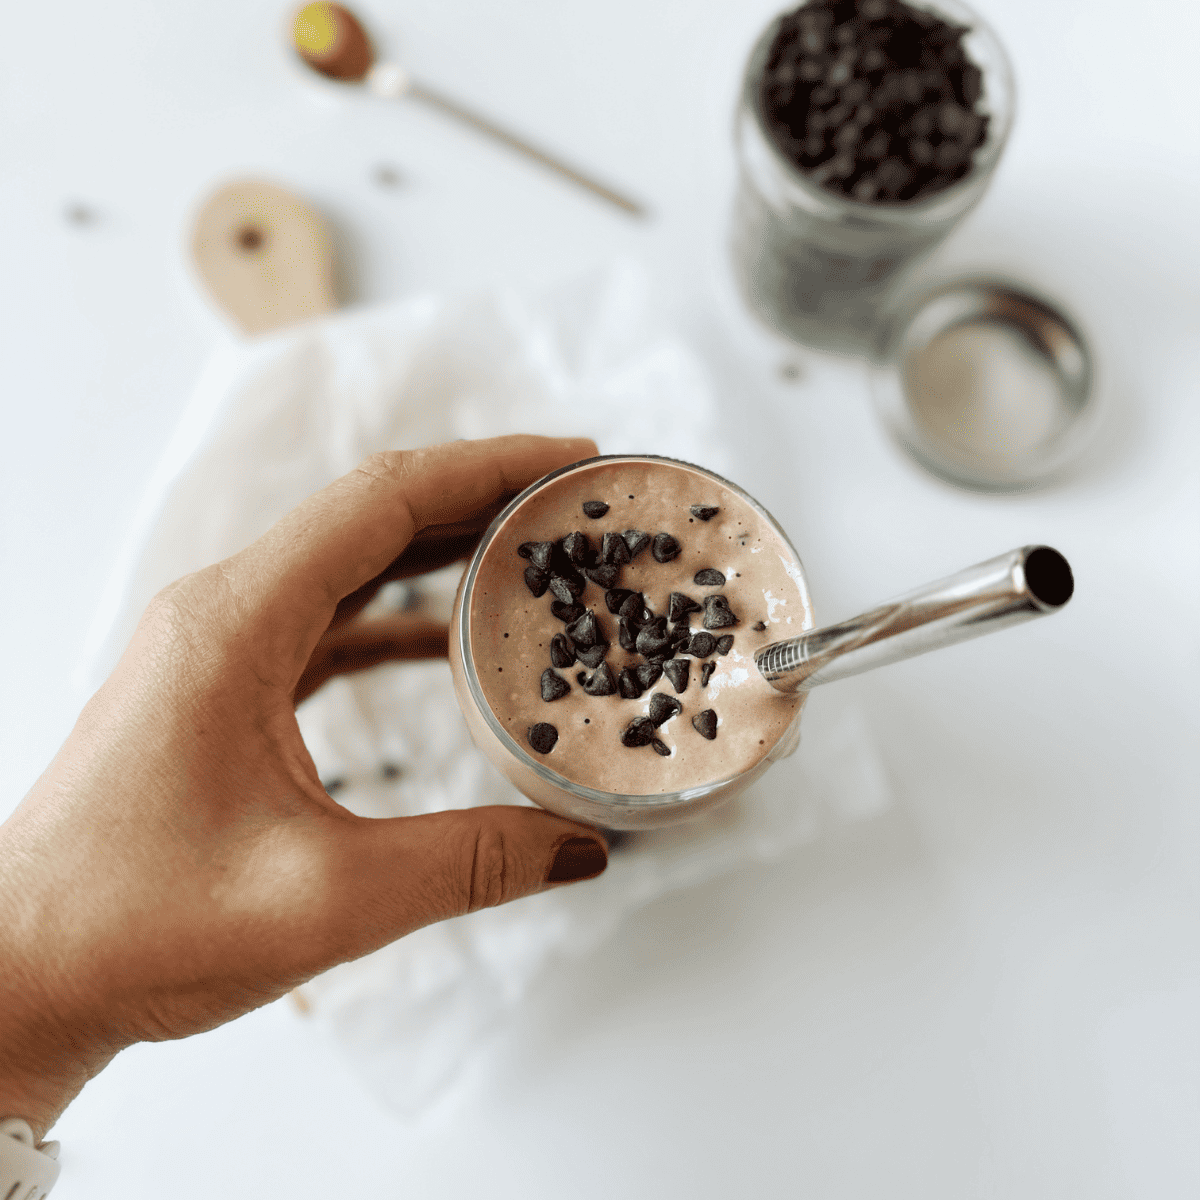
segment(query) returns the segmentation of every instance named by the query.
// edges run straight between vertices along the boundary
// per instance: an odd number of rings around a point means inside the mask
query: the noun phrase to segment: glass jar
[[[735,278],[752,311],[771,328],[788,337],[826,350],[868,352],[875,325],[906,273],[953,229],[983,196],[1006,143],[1014,112],[1014,88],[1009,60],[995,35],[978,15],[957,0],[911,5],[969,29],[961,45],[983,75],[979,109],[989,117],[985,141],[974,153],[973,166],[963,178],[933,195],[909,202],[865,202],[834,193],[813,182],[781,152],[771,136],[762,110],[763,76],[771,49],[786,13],[776,18],[761,35],[748,60],[735,119],[735,144],[740,175],[733,217],[732,248]]]

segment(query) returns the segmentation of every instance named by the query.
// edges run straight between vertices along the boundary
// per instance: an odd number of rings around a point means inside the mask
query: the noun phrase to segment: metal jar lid
[[[1085,339],[1073,322],[1047,300],[995,278],[971,278],[948,283],[898,309],[883,326],[872,386],[876,405],[891,433],[904,448],[933,473],[962,486],[982,490],[1028,489],[1059,474],[1083,447],[1092,424],[1092,358]]]

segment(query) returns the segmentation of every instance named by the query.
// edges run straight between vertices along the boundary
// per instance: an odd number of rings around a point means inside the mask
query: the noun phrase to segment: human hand
[[[496,806],[385,820],[358,819],[328,797],[299,733],[293,708],[333,673],[444,648],[444,630],[400,619],[364,628],[351,622],[385,580],[419,574],[464,556],[505,501],[550,470],[596,453],[591,441],[511,437],[375,456],[301,505],[242,553],[170,585],[153,600],[113,675],[89,702],[56,758],[0,832],[0,1117],[23,1116],[41,1139],[73,1096],[121,1049],[138,1041],[179,1038],[214,1027],[274,999],[328,967],[368,953],[426,924],[603,871],[607,850],[597,832],[529,807]]]

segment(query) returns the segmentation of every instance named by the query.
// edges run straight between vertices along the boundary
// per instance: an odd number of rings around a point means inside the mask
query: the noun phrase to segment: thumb
[[[605,871],[608,851],[602,833],[536,809],[505,804],[391,819],[359,819],[349,825],[342,847],[344,873],[338,893],[350,910],[341,926],[364,944],[350,948],[350,957],[370,951],[425,925],[546,890],[557,885],[592,878]]]

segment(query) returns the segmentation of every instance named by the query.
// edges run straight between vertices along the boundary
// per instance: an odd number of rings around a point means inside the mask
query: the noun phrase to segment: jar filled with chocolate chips
[[[734,127],[739,174],[732,239],[735,275],[750,308],[778,333],[821,348],[853,352],[865,350],[904,273],[933,249],[983,196],[1006,141],[1014,106],[1010,66],[999,42],[979,16],[957,0],[909,3],[905,0],[810,0],[774,19],[755,45],[746,69]]]

